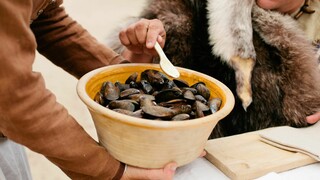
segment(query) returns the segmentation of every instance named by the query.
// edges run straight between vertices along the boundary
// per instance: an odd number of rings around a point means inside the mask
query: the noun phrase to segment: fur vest
[[[167,33],[166,43],[164,49],[168,57],[175,65],[195,70],[209,75],[219,80],[228,86],[235,95],[236,103],[232,112],[225,118],[218,123],[210,138],[232,135],[276,126],[287,125],[297,127],[303,127],[308,125],[304,118],[320,110],[320,74],[316,54],[310,42],[306,38],[303,31],[299,29],[295,21],[289,16],[285,16],[278,13],[264,10],[256,6],[254,0],[239,1],[235,0],[226,1],[216,0],[207,1],[199,0],[151,0],[139,17],[148,19],[159,18],[163,23]],[[237,67],[230,61],[234,57],[239,57],[238,62],[244,62],[248,59],[253,60],[252,69],[248,69],[252,101],[243,109],[243,101],[239,96],[238,90],[240,82]],[[120,47],[118,43],[114,47]]]

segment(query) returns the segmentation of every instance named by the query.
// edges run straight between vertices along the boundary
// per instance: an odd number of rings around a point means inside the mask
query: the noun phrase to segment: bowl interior
[[[150,120],[132,117],[128,117],[127,115],[121,114],[104,107],[93,101],[95,95],[100,89],[103,82],[108,80],[114,83],[118,81],[123,83],[132,73],[137,72],[139,73],[138,81],[140,78],[140,73],[147,69],[154,69],[162,72],[158,64],[130,63],[126,64],[113,65],[97,69],[92,71],[88,73],[80,79],[77,87],[78,93],[80,97],[92,111],[98,111],[100,113],[112,115],[122,116],[124,120],[136,119],[136,121],[150,121],[149,123],[153,125],[154,123]],[[234,97],[231,91],[224,84],[217,80],[211,77],[201,73],[191,70],[183,68],[177,67],[180,73],[180,79],[187,81],[191,85],[200,81],[205,83],[210,90],[211,94],[210,98],[218,97],[222,99],[222,103],[219,111],[213,114],[197,119],[202,119],[204,120],[209,118],[214,119],[220,119],[224,117],[229,114],[232,109],[234,105]],[[189,121],[174,121],[170,123],[178,123],[184,122],[184,124],[189,123],[193,123],[195,122]],[[167,121],[158,121],[164,123]]]

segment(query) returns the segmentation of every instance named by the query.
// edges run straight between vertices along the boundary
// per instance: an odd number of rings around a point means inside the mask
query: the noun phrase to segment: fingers
[[[152,179],[165,180],[172,180],[175,174],[177,167],[177,163],[175,162],[171,162],[167,164],[166,164],[164,168],[162,169],[150,169],[148,173],[148,179]]]
[[[320,112],[318,112],[314,114],[306,117],[306,121],[311,124],[313,124],[319,121],[320,119]]]
[[[204,157],[207,153],[205,150],[203,151],[202,152],[199,157]]]
[[[141,44],[140,45],[137,37],[136,34],[136,26],[139,26],[139,32],[140,34],[142,30],[141,27],[141,23],[137,23],[139,24],[132,24],[125,29],[120,32],[119,35],[120,42],[125,46],[131,51],[135,53],[141,54],[143,52],[143,48]],[[146,31],[146,29],[144,30]],[[146,32],[144,33],[146,34]]]
[[[164,167],[163,171],[165,175],[165,177],[169,179],[173,179],[173,177],[177,168],[177,163],[173,162],[172,162],[168,164]]]
[[[177,168],[177,163],[173,162],[169,163],[163,168],[161,169],[145,169],[129,166],[128,166],[126,171],[121,179],[121,180],[134,179],[147,180],[151,179],[164,180],[172,180],[174,176],[175,172]]]
[[[157,40],[163,48],[166,35],[164,28],[164,27],[161,21],[157,19],[150,20],[144,19],[142,19],[137,22],[133,24],[122,30],[119,34],[119,38],[122,44],[125,46],[131,51],[137,54],[147,53],[148,54],[156,54],[155,50],[153,48]]]
[[[148,28],[146,39],[146,46],[148,49],[152,49],[154,46],[156,41],[158,41],[161,46],[163,47],[164,43],[164,41],[166,34],[163,25],[161,21],[157,19],[152,19],[154,20],[151,20],[149,25]]]
[[[145,44],[147,36],[147,34],[150,24],[149,20],[143,19],[138,22],[139,23],[134,24],[134,29],[132,30],[133,35],[131,36],[136,36],[132,38],[137,41],[136,43],[141,45]]]

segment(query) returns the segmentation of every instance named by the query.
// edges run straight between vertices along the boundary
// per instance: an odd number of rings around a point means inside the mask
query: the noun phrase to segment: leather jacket
[[[27,147],[32,150],[43,155],[55,164],[72,179],[120,179],[123,172],[122,164],[109,155],[107,151],[92,138],[85,131],[60,103],[56,102],[56,97],[46,88],[44,80],[41,74],[32,70],[32,65],[35,58],[36,50],[54,63],[78,78],[89,71],[99,67],[124,61],[120,56],[110,49],[99,43],[87,31],[68,16],[62,6],[62,0],[8,0],[0,2],[0,74],[0,131],[8,138]]]

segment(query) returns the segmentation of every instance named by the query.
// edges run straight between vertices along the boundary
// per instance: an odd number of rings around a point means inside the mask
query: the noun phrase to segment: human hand
[[[306,117],[306,121],[311,124],[313,124],[319,121],[320,119],[320,111],[312,115]]]
[[[119,38],[121,42],[126,48],[122,54],[124,58],[129,60],[132,62],[148,62],[148,63],[152,62],[152,57],[158,54],[157,53],[154,48],[156,40],[162,48],[165,43],[166,33],[163,25],[161,21],[157,19],[150,20],[146,19],[142,19],[137,22],[133,24],[122,30],[119,34]]]
[[[143,180],[150,180],[154,179],[161,180],[169,180],[173,179],[177,166],[178,165],[174,162],[170,162],[172,163],[168,163],[163,169],[144,169],[131,166],[127,166],[127,168],[124,174],[121,179],[122,180],[138,179]],[[206,155],[206,151],[203,151],[200,155],[199,157],[202,157]]]
[[[127,168],[124,174],[121,179],[122,180],[140,179],[141,180],[150,180],[154,179],[161,180],[169,180],[173,179],[177,166],[178,165],[174,162],[170,162],[172,163],[168,163],[163,169],[144,169],[131,166],[127,166]]]

